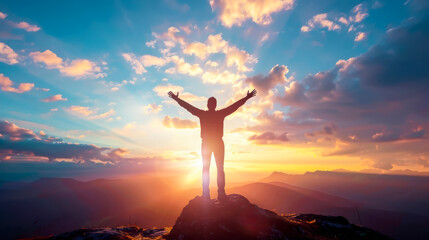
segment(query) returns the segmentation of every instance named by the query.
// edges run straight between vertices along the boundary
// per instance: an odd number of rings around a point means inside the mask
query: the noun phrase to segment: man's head
[[[215,110],[217,105],[217,101],[216,98],[212,97],[210,97],[207,102],[207,106],[209,110]]]

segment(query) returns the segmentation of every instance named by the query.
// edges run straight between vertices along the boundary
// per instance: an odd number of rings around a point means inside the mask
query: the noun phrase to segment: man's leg
[[[209,145],[207,142],[203,141],[202,144],[202,153],[203,167],[202,176],[203,194],[203,198],[207,198],[210,199],[210,193],[209,186],[210,178],[209,174],[210,170],[210,165],[212,150],[211,150]]]
[[[214,151],[214,155],[217,167],[217,175],[218,195],[218,199],[223,201],[225,197],[226,199],[225,188],[225,183],[224,162],[224,155],[225,151],[224,147],[224,143],[222,139],[216,143],[216,145]]]

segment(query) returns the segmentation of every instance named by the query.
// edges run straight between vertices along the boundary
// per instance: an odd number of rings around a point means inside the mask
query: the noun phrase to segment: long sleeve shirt
[[[207,111],[199,109],[184,101],[178,98],[177,100],[178,104],[200,119],[201,137],[204,140],[209,140],[223,138],[224,118],[236,111],[240,107],[247,101],[246,96],[238,101],[231,105],[223,109],[219,110],[207,110]]]

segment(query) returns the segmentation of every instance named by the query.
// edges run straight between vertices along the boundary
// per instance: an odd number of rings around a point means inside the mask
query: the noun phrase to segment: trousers
[[[209,195],[210,191],[209,190],[210,176],[209,176],[211,157],[213,152],[217,168],[217,180],[218,192],[223,193],[225,192],[225,184],[224,161],[224,154],[225,152],[224,143],[221,137],[218,139],[202,139],[202,150],[203,168],[202,179],[203,191],[203,195],[205,194]]]

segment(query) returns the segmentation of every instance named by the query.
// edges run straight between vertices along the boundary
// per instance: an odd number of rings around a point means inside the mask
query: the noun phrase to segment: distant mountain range
[[[102,179],[86,182],[82,182],[71,179],[48,178],[26,183],[18,182],[5,182],[0,185],[0,233],[3,239],[11,239],[60,233],[84,227],[103,227],[135,224],[143,228],[164,227],[171,227],[187,202],[200,193],[200,189],[184,189],[177,186],[178,180],[174,178],[165,178],[150,176],[143,176],[126,179],[109,180]],[[260,207],[275,211],[279,214],[302,213],[343,216],[353,223],[362,225],[379,231],[396,239],[429,239],[429,177],[420,177],[333,172],[316,172],[297,175],[293,175],[276,172],[257,182],[237,185],[226,190],[228,194],[233,193],[241,194]]]

